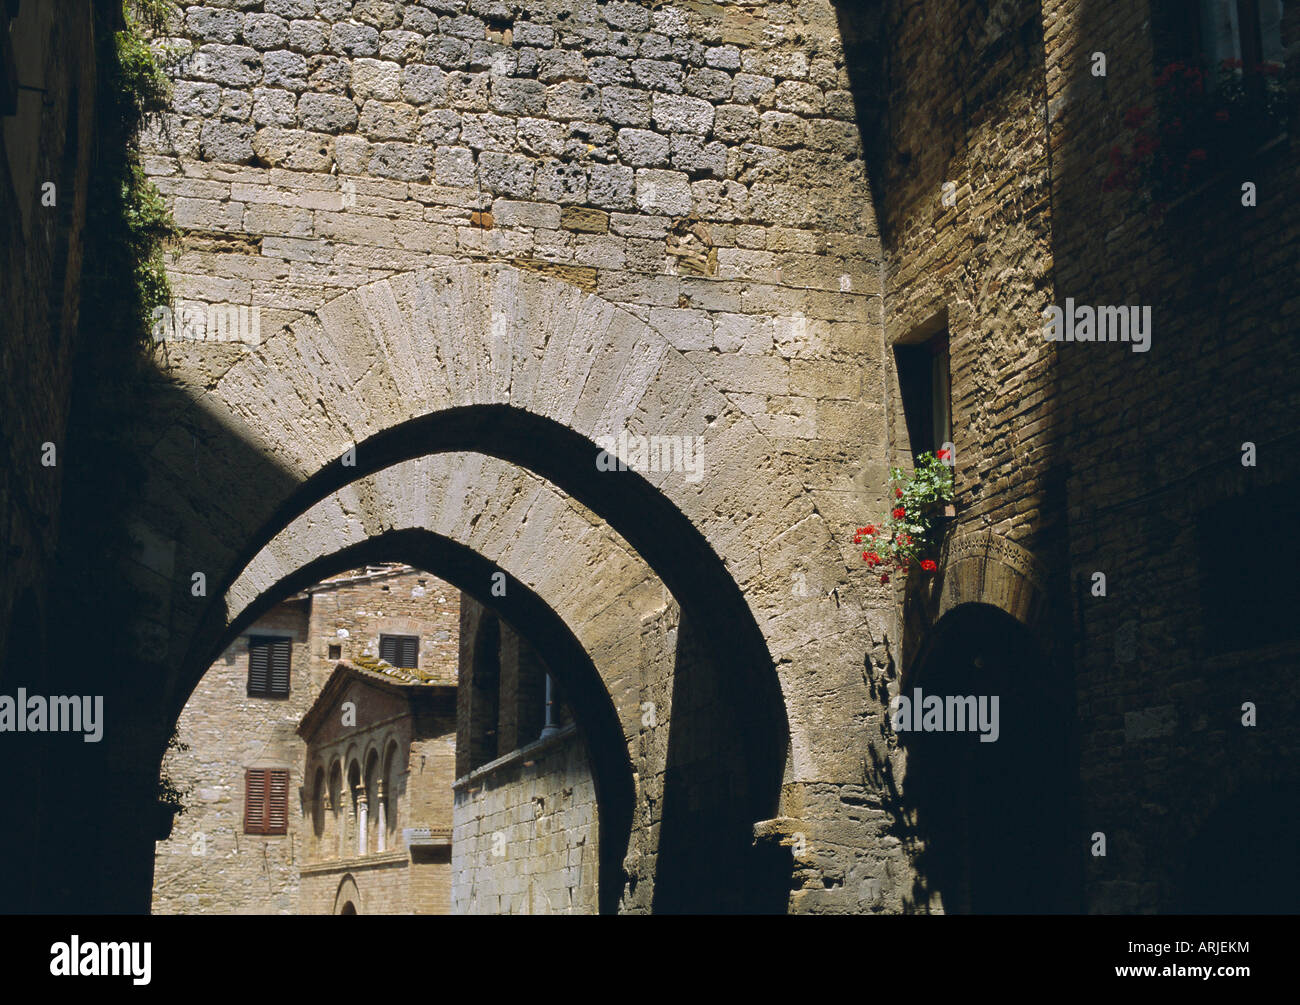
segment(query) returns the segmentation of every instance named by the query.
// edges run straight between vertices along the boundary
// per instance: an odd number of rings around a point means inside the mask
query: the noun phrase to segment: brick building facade
[[[451,914],[452,787],[456,745],[456,676],[453,668],[399,669],[365,658],[339,664],[297,730],[307,745],[303,814],[308,820],[301,874],[300,914]]]

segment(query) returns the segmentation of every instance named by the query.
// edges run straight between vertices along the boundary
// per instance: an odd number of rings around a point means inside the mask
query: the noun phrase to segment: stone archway
[[[766,780],[748,813],[750,825],[793,808],[810,821],[840,812],[835,787],[861,779],[861,710],[871,703],[856,665],[868,627],[865,607],[856,593],[830,589],[847,578],[838,542],[789,462],[736,405],[657,332],[633,315],[568,285],[505,266],[473,264],[397,276],[354,291],[287,327],[220,373],[161,389],[157,406],[161,432],[140,510],[142,523],[176,557],[170,569],[137,569],[144,588],[166,594],[167,656],[162,665],[187,668],[165,685],[170,708],[182,705],[193,673],[230,620],[223,604],[195,600],[183,587],[195,570],[207,577],[209,597],[224,596],[269,542],[315,505],[357,480],[417,457],[452,451],[480,451],[536,473],[607,521],[677,598],[694,644],[719,666],[713,677],[739,701],[716,690],[695,696],[718,716],[742,715],[745,758]],[[698,480],[667,470],[609,472],[597,477],[598,440],[621,433],[691,439],[704,463]],[[551,553],[556,585],[581,579],[581,562]],[[261,572],[254,592],[277,580],[277,561]],[[502,487],[481,482],[469,486],[481,500]],[[802,799],[791,785],[818,785],[816,799]],[[838,691],[833,716],[818,695]]]
[[[624,854],[630,851],[628,908],[670,905],[703,909],[759,903],[771,909],[773,896],[789,879],[772,875],[770,892],[746,863],[765,776],[753,769],[746,735],[755,718],[738,693],[702,720],[698,682],[717,676],[718,666],[697,650],[678,648],[647,661],[645,645],[628,647],[647,621],[676,603],[660,579],[620,535],[543,479],[494,458],[470,454],[440,454],[394,465],[336,491],[288,525],[249,563],[223,599],[224,620],[210,625],[193,668],[199,674],[212,655],[277,599],[336,570],[381,558],[406,560],[428,569],[501,612],[548,656],[584,731],[600,806],[601,902],[612,911],[623,892]],[[549,545],[539,551],[523,532],[527,526],[545,528]],[[507,575],[501,597],[488,587],[497,568]],[[558,568],[549,555],[565,552],[570,563]],[[665,853],[660,838],[666,837],[682,862]],[[646,698],[653,698],[657,713],[646,720]]]
[[[1046,595],[1044,566],[1029,550],[986,529],[961,533],[942,543],[939,575],[930,587],[909,591],[905,607],[904,665],[891,716],[908,761],[901,808],[915,839],[914,901],[950,913],[1035,913],[1065,909],[1070,871],[1064,864],[1070,785],[1068,687],[1050,658],[1053,650],[1044,619]],[[924,718],[927,698],[943,702],[943,715],[928,724]],[[974,729],[960,719],[978,716]]]
[[[362,902],[358,887],[352,875],[348,873],[340,882],[335,898],[331,913],[335,915],[356,915],[362,913],[361,908]]]

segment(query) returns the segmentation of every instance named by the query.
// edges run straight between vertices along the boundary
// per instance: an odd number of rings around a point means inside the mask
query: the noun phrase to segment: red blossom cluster
[[[1215,89],[1209,88],[1212,73],[1197,65],[1174,61],[1163,68],[1153,81],[1155,101],[1128,108],[1121,121],[1130,134],[1126,145],[1114,144],[1109,151],[1109,170],[1102,183],[1103,191],[1125,190],[1136,194],[1148,189],[1152,198],[1151,213],[1158,218],[1168,200],[1186,191],[1207,174],[1211,150],[1227,153],[1247,142],[1257,141],[1265,122],[1276,115],[1270,103],[1277,98],[1261,81],[1278,76],[1282,66],[1269,62],[1247,67],[1238,58],[1219,62]]]

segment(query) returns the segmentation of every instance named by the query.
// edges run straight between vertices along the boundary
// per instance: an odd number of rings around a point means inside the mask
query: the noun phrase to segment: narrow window
[[[951,416],[948,338],[946,330],[919,344],[897,344],[894,348],[905,420],[913,461],[925,452],[937,453],[945,444],[951,443],[953,434]]]
[[[289,773],[288,769],[247,769],[245,779],[246,786],[244,832],[248,834],[280,835],[287,834]]]
[[[328,658],[331,660],[337,660],[341,658],[341,645],[328,645]]]
[[[417,669],[418,665],[419,636],[407,635],[380,635],[380,658],[384,660],[393,666],[406,669]]]
[[[271,697],[286,697],[290,690],[291,640],[287,637],[265,636],[249,636],[249,667],[247,691],[248,696]]]

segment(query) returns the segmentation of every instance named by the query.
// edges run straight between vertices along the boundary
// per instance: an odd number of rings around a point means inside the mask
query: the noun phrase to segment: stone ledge
[[[513,765],[534,759],[554,749],[564,745],[577,733],[576,724],[569,724],[560,728],[556,735],[535,741],[485,764],[456,780],[453,784],[453,791],[459,791],[475,783],[484,781],[491,775]]]
[[[355,871],[361,869],[406,864],[409,860],[406,848],[394,851],[387,851],[381,854],[372,854],[309,864],[301,867],[299,871],[301,876],[326,874],[332,872]]]

